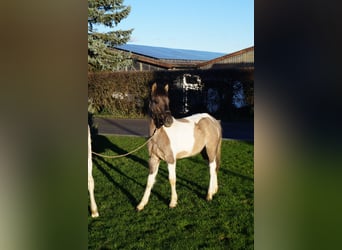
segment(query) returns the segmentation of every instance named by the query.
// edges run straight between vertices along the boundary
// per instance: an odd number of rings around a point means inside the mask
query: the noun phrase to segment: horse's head
[[[157,84],[155,82],[152,86],[150,103],[149,106],[151,113],[152,118],[157,128],[159,128],[164,125],[164,126],[169,127],[173,124],[173,119],[169,107],[168,88],[168,84],[167,84],[162,88],[158,88]]]

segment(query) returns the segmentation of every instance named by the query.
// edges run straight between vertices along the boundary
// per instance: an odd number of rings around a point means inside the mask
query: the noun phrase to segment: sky
[[[123,5],[131,5],[131,13],[124,19],[113,29],[134,29],[128,44],[146,45],[170,48],[186,49],[227,53],[231,53],[254,45],[254,0],[175,0],[171,1],[155,0],[124,0]]]

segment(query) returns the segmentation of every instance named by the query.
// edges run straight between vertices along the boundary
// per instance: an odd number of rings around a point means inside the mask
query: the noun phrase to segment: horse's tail
[[[216,120],[216,121],[218,124],[219,131],[219,135],[218,142],[216,150],[216,171],[217,173],[220,167],[221,161],[221,152],[222,136],[222,131],[221,122]]]
[[[216,151],[216,171],[217,173],[220,167],[221,161],[221,151],[222,137],[220,137],[219,140]]]

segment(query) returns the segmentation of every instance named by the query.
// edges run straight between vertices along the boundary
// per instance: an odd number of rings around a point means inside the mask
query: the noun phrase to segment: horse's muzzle
[[[154,121],[157,128],[159,128],[164,125],[165,127],[169,127],[171,126],[173,122],[173,118],[171,114],[172,113],[168,111],[168,112],[161,114],[162,113],[156,114],[155,114],[152,116]]]
[[[171,115],[167,115],[164,120],[164,126],[169,127],[172,125],[173,121],[173,119]]]

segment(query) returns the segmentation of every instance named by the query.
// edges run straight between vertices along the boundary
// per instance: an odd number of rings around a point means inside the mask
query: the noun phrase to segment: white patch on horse
[[[175,158],[178,153],[183,152],[188,152],[188,153],[192,152],[193,147],[195,142],[194,131],[195,122],[190,120],[187,120],[190,122],[181,122],[175,119],[174,119],[173,123],[171,127],[164,127],[164,129],[170,141],[170,144],[173,151],[174,157]]]
[[[179,120],[173,118],[173,123],[171,127],[164,127],[164,129],[167,134],[168,135],[175,159],[180,157],[176,157],[179,153],[183,152],[182,158],[198,153],[193,151],[195,143],[195,126],[201,119],[206,118],[214,119],[206,113],[201,113],[199,114],[195,114],[191,116],[185,117]],[[219,136],[220,130],[216,130]]]

